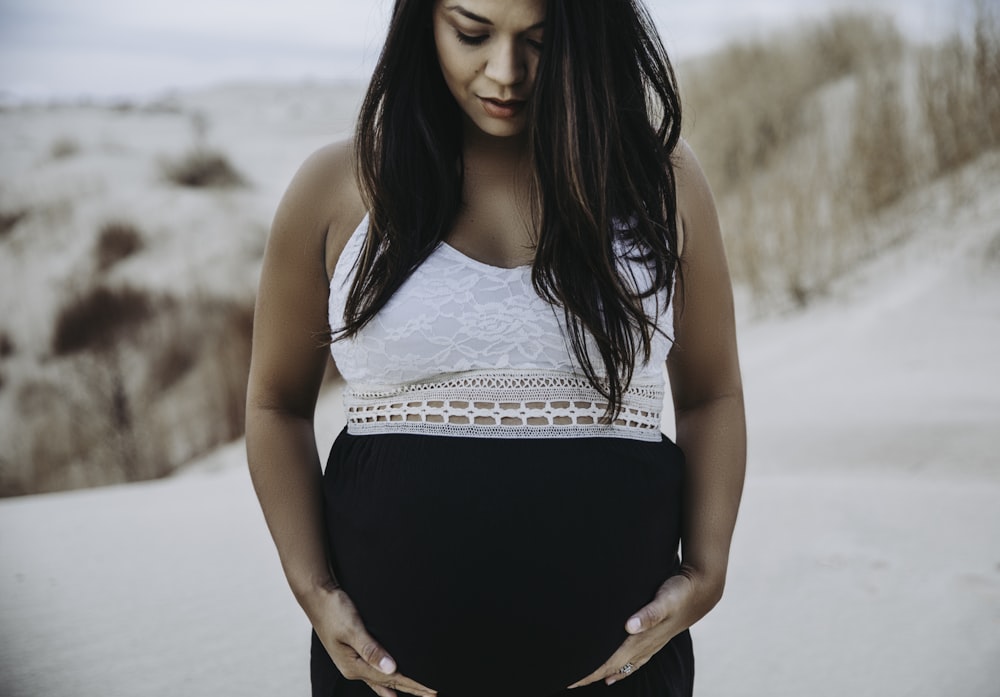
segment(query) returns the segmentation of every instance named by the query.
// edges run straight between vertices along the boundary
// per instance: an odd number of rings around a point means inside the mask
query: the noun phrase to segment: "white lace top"
[[[532,287],[530,266],[502,268],[476,261],[443,242],[414,272],[368,325],[352,338],[332,343],[332,355],[347,384],[343,394],[350,434],[403,432],[445,435],[519,438],[605,436],[658,440],[664,387],[664,365],[673,337],[672,307],[666,307],[661,296],[647,299],[647,314],[657,313],[663,334],[654,335],[650,362],[637,366],[620,415],[612,424],[599,423],[607,404],[583,375],[568,340],[561,310],[544,301]],[[329,320],[333,330],[343,326],[344,308],[368,225],[367,216],[348,240],[330,281]],[[637,289],[650,282],[649,272],[636,263],[621,259]]]

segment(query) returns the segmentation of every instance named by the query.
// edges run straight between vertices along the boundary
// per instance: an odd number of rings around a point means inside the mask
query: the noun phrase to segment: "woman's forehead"
[[[438,6],[449,15],[462,18],[468,21],[513,31],[524,31],[539,27],[544,23],[546,15],[546,0],[438,0]]]

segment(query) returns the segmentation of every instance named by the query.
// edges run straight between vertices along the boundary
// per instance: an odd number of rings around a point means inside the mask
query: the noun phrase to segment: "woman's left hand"
[[[570,690],[603,680],[609,685],[623,679],[643,666],[675,636],[702,618],[721,598],[723,582],[710,580],[703,574],[683,565],[680,571],[662,584],[653,600],[634,614],[626,623],[626,630],[630,635],[616,652],[601,666],[589,676],[569,686]],[[628,672],[623,672],[623,667],[632,665]]]

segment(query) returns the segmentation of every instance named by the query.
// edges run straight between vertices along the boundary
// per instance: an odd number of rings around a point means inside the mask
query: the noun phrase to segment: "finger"
[[[605,682],[608,686],[612,685],[621,680],[628,678],[641,668],[648,662],[648,658],[642,659],[636,658],[631,661],[625,663],[611,675],[605,678]],[[625,670],[626,666],[631,666],[628,671]]]
[[[569,686],[570,689],[581,687],[607,679],[617,673],[623,666],[629,662],[633,649],[628,638],[625,643],[603,664],[595,671],[585,678]],[[632,660],[633,665],[636,665],[635,660]]]
[[[396,674],[387,687],[420,697],[435,697],[438,692],[402,675]]]
[[[399,697],[393,690],[383,686],[371,682],[365,681],[368,686],[380,697]]]
[[[609,686],[629,676],[648,662],[648,659],[642,659],[635,658],[630,661],[626,660],[620,664],[611,665],[607,664],[583,680],[568,687],[568,689],[573,689],[601,681],[603,681]],[[623,672],[623,668],[630,663],[632,667],[628,673]]]
[[[374,688],[376,685],[383,690],[389,690],[394,696],[396,690],[421,697],[436,697],[436,691],[421,684],[412,679],[398,673],[388,677],[374,671],[361,657],[356,656],[356,669],[358,677]]]

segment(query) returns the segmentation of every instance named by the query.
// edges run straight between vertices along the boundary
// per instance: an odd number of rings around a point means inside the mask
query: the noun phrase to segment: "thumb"
[[[626,623],[626,631],[630,634],[639,634],[659,624],[668,618],[677,604],[675,596],[683,591],[684,579],[680,576],[674,576],[667,580],[659,589],[654,599],[631,616]]]
[[[353,633],[349,644],[366,663],[376,670],[384,674],[389,675],[395,672],[397,668],[395,661],[381,645],[365,631],[360,629]]]

